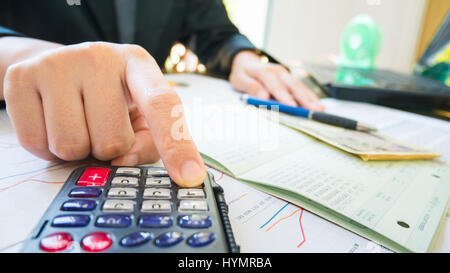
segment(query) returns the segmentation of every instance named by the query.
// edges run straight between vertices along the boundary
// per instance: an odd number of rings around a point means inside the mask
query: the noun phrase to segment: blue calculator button
[[[184,228],[208,228],[210,227],[212,223],[210,217],[206,215],[197,214],[193,214],[191,215],[184,215],[179,217],[178,222],[179,226],[183,227]]]
[[[109,214],[105,215],[102,215],[97,218],[96,222],[96,226],[101,227],[117,227],[121,228],[124,227],[128,227],[131,223],[131,218],[129,215],[117,214]]]
[[[70,193],[69,192],[69,197],[77,197],[83,198],[96,197],[100,196],[101,192],[101,188],[95,187],[78,187],[80,188],[76,188],[72,189]]]
[[[199,232],[194,234],[190,237],[189,238],[187,242],[188,244],[189,245],[193,247],[200,247],[205,246],[213,242],[215,239],[216,238],[214,233],[206,231],[202,232]]]
[[[183,240],[183,234],[180,232],[175,232],[171,231],[173,232],[167,232],[163,234],[162,234],[155,239],[155,245],[159,247],[169,247],[175,245],[179,243]]]
[[[69,200],[63,203],[61,209],[65,211],[90,211],[95,209],[96,207],[96,201],[94,200],[90,200],[78,199],[76,200]]]
[[[122,238],[121,242],[120,242],[122,246],[127,247],[132,247],[141,245],[151,240],[152,238],[152,234],[148,232],[137,232],[128,235],[123,238]]]
[[[88,215],[74,214],[70,215],[60,215],[55,217],[52,222],[52,226],[55,227],[83,227],[88,225],[90,221],[90,216]]]
[[[167,228],[171,226],[172,226],[173,222],[171,216],[167,215],[153,214],[149,215],[142,215],[139,221],[139,226],[143,228]]]

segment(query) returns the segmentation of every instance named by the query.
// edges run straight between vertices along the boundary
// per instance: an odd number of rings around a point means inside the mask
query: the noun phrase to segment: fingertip
[[[184,162],[183,162],[181,166],[180,172],[178,177],[173,178],[174,180],[179,186],[184,187],[196,187],[202,184],[206,178],[206,170],[203,164],[200,164],[194,160],[188,160]]]

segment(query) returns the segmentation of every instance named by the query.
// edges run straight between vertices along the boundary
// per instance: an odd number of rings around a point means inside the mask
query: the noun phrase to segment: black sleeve
[[[209,72],[216,75],[224,77],[228,77],[231,69],[231,63],[235,55],[242,50],[256,50],[256,48],[244,35],[240,34],[238,30],[231,22],[228,17],[224,6],[221,0],[190,0],[187,12],[184,22],[183,35],[181,40],[186,46],[196,53],[200,61],[205,64]]]

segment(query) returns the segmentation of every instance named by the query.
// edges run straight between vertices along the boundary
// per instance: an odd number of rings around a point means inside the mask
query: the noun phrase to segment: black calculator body
[[[170,179],[165,169],[158,167],[130,167],[88,166],[74,170],[24,244],[21,252],[63,252],[76,253],[103,252],[178,253],[216,253],[239,252],[239,246],[235,243],[228,216],[228,208],[225,201],[222,188],[214,182],[213,175],[208,172],[207,177],[202,186],[195,188],[180,188]]]

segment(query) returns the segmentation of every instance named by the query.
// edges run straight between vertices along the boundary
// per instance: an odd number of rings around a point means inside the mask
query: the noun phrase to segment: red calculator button
[[[86,169],[77,183],[78,186],[104,186],[106,183],[110,173],[110,169],[108,168],[94,167],[90,167]]]
[[[68,233],[61,232],[59,233],[54,233],[47,236],[42,239],[40,243],[40,247],[43,251],[50,252],[56,252],[65,250],[71,246],[73,240],[71,235]]]
[[[105,250],[109,248],[112,244],[112,239],[110,234],[103,232],[95,232],[88,235],[83,238],[81,243],[83,250],[90,252],[100,252]]]

